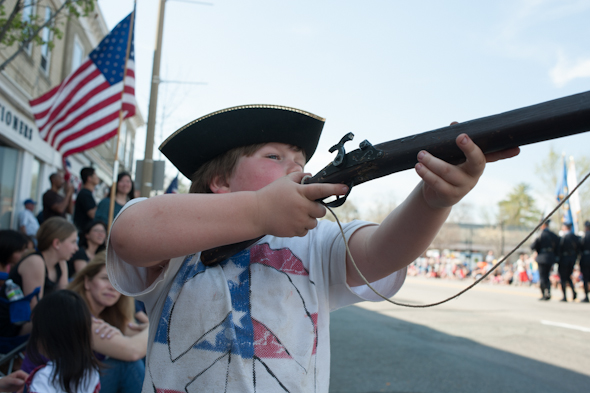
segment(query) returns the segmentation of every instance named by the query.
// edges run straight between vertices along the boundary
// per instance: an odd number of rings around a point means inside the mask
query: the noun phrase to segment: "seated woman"
[[[115,201],[113,219],[116,217],[122,208],[129,200],[134,198],[134,191],[133,182],[131,176],[128,172],[122,172],[118,174],[117,180]],[[95,220],[101,221],[108,224],[108,218],[110,206],[110,196],[105,198],[98,204],[96,213],[95,214]]]
[[[106,224],[101,221],[91,221],[84,229],[79,240],[79,249],[68,262],[69,279],[72,279],[82,268],[86,266],[89,261],[93,259],[98,252],[102,251],[105,247],[106,233]]]
[[[93,324],[93,350],[98,353],[99,358],[106,366],[101,375],[101,393],[116,392],[141,392],[145,371],[145,366],[143,360],[146,354],[148,337],[148,317],[142,312],[135,314],[133,298],[122,295],[113,288],[108,278],[106,270],[106,256],[104,251],[98,253],[75,277],[68,288],[82,296],[94,317]],[[135,319],[141,323],[135,323]]]
[[[68,271],[66,262],[78,250],[77,239],[77,231],[74,225],[61,217],[54,217],[44,221],[37,233],[38,251],[28,254],[12,267],[8,277],[16,284],[20,286],[25,296],[33,292],[35,288],[40,287],[39,300],[43,296],[56,290],[66,288],[68,281]],[[31,322],[19,326],[11,323],[8,305],[0,302],[0,337],[11,337],[31,333]],[[31,310],[35,307],[38,300],[34,297],[31,301]],[[5,290],[0,290],[0,296],[6,298]]]

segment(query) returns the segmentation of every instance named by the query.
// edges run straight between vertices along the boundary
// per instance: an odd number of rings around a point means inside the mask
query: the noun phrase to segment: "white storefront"
[[[43,192],[49,188],[49,181],[48,176],[61,166],[61,155],[41,139],[32,119],[28,107],[28,102],[23,102],[8,85],[5,77],[0,83],[0,229],[15,228],[16,213],[22,209],[24,200],[30,198],[39,202]]]
[[[62,156],[41,138],[30,111],[29,100],[40,95],[61,82],[79,63],[80,58],[91,51],[108,32],[98,5],[92,16],[78,20],[68,20],[63,39],[55,41],[55,46],[47,56],[45,63],[41,63],[40,47],[33,46],[30,52],[23,52],[12,61],[4,71],[0,71],[0,229],[17,229],[16,216],[24,207],[23,202],[29,198],[37,201],[36,214],[42,209],[42,196],[50,187],[49,175],[63,169]],[[100,200],[111,183],[116,142],[114,138],[100,146],[68,157],[68,169],[72,176],[74,185],[78,185],[80,172],[83,167],[90,166],[94,168],[103,182],[95,192],[96,199]],[[132,171],[135,130],[143,125],[143,117],[138,113],[132,118],[126,119],[121,128],[121,141],[119,149],[120,170]],[[7,57],[2,49],[0,53],[0,60]]]

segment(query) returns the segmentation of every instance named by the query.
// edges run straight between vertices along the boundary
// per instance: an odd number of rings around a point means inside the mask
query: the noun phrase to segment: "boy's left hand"
[[[515,156],[520,152],[519,148],[510,149],[485,155],[477,145],[465,134],[460,134],[456,140],[457,146],[462,150],[466,157],[466,161],[458,165],[452,165],[442,160],[437,158],[425,151],[421,151],[418,155],[418,163],[415,168],[418,174],[423,180],[422,194],[428,205],[433,208],[449,208],[461,200],[477,183],[484,170],[486,162],[491,162]]]

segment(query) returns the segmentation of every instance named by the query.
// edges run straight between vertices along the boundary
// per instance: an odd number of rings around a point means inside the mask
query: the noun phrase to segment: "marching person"
[[[588,295],[590,288],[590,221],[585,221],[585,233],[584,237],[580,239],[581,243],[580,272],[581,271],[583,277],[583,281],[585,298],[580,301],[586,303],[590,302]]]
[[[559,236],[549,229],[550,220],[546,220],[540,228],[542,233],[536,238],[531,247],[532,250],[536,252],[536,262],[537,260],[540,279],[540,287],[542,296],[539,300],[545,301],[551,299],[551,286],[549,277],[552,267],[557,261],[556,255],[558,254],[560,240]]]
[[[563,223],[562,228],[563,235],[560,239],[559,254],[558,262],[560,279],[563,296],[562,302],[567,302],[566,289],[568,283],[571,286],[573,294],[573,300],[577,299],[577,296],[573,282],[571,278],[576,260],[577,260],[580,253],[580,238],[572,232],[572,223]]]

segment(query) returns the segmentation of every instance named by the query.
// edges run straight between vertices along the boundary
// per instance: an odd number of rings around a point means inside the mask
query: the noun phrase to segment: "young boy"
[[[329,383],[329,311],[364,300],[381,300],[361,280],[346,254],[344,241],[336,224],[319,218],[325,215],[325,208],[314,200],[347,193],[346,185],[338,184],[301,184],[304,166],[314,153],[325,119],[300,110],[277,106],[252,105],[230,108],[202,117],[182,128],[166,140],[160,149],[184,175],[192,179],[191,195],[166,195],[130,202],[114,222],[108,245],[108,272],[112,283],[120,292],[144,300],[150,319],[150,336],[143,392],[327,392]],[[464,164],[453,166],[421,151],[415,169],[423,180],[403,203],[379,225],[357,221],[343,225],[354,260],[365,277],[385,296],[392,297],[403,284],[407,266],[427,248],[450,212],[451,207],[473,188],[485,167],[486,157],[466,135],[460,135],[456,142],[468,159]],[[205,266],[200,260],[200,251],[264,236],[256,244],[215,265]],[[488,155],[490,161],[516,155],[518,149]]]

